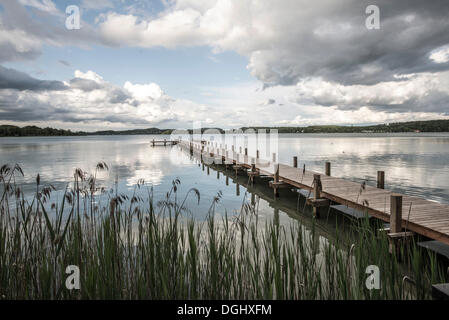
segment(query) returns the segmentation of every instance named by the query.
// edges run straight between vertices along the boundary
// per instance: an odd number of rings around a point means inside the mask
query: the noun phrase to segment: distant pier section
[[[158,140],[152,139],[150,142],[150,143],[152,147],[159,146],[175,145],[179,143],[181,141],[177,140],[166,140],[168,139]]]

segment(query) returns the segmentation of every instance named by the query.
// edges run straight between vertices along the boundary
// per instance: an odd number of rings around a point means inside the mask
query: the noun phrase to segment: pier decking
[[[179,143],[179,141],[177,140],[166,140],[168,139],[160,140],[156,140],[154,139],[150,141],[152,147],[159,146],[175,145]]]
[[[293,160],[293,166],[276,163],[275,154],[271,162],[248,156],[247,150],[231,150],[223,148],[218,148],[210,143],[199,142],[181,141],[180,146],[193,152],[200,153],[213,160],[222,160],[222,164],[235,164],[234,170],[249,170],[251,179],[255,175],[267,175],[273,177],[273,181],[270,181],[270,185],[276,191],[278,187],[297,188],[309,191],[315,196],[308,202],[317,207],[333,202],[359,211],[368,213],[369,215],[390,223],[390,235],[401,234],[405,236],[409,234],[401,231],[411,231],[426,237],[437,240],[449,245],[449,205],[442,204],[417,197],[396,194],[391,191],[383,189],[384,181],[383,171],[378,173],[378,188],[340,178],[332,177],[330,173],[330,163],[326,163],[326,174],[297,168],[297,158]]]

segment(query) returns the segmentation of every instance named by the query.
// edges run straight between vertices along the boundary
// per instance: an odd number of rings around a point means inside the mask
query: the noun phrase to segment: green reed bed
[[[181,197],[178,193],[179,180],[174,181],[164,200],[155,202],[151,188],[145,187],[143,181],[138,182],[132,197],[112,192],[106,194],[107,202],[101,206],[99,200],[102,189],[96,185],[97,171],[107,170],[107,164],[99,163],[93,175],[89,176],[80,169],[75,170],[73,188],[68,188],[58,204],[47,203],[54,189],[50,186],[41,186],[38,176],[36,183],[36,194],[31,202],[26,200],[20,187],[15,182],[17,176],[23,175],[20,166],[0,168],[0,298],[5,299],[378,299],[429,298],[430,283],[443,282],[446,276],[435,257],[424,255],[412,242],[404,254],[407,258],[401,263],[388,253],[388,242],[386,236],[375,232],[376,227],[365,221],[353,227],[353,235],[341,234],[337,240],[330,243],[296,221],[283,226],[277,218],[270,220],[260,218],[255,205],[243,204],[240,214],[233,216],[216,216],[215,205],[220,199],[220,193],[212,202],[207,220],[195,220],[186,205],[188,197],[200,198],[199,190],[193,189]],[[367,290],[365,283],[368,276],[365,272],[368,265],[377,265],[380,271],[381,289]],[[68,265],[77,265],[80,270],[80,289],[68,290],[65,285]],[[411,285],[403,282],[404,275],[408,275],[416,283]]]

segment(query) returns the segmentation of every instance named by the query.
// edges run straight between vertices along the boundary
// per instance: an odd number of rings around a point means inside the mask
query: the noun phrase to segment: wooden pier
[[[298,168],[298,159],[294,156],[292,166],[276,163],[276,153],[272,157],[272,161],[261,160],[258,156],[254,157],[249,156],[246,147],[244,153],[238,152],[234,146],[230,150],[211,142],[181,141],[179,145],[193,153],[199,153],[213,161],[219,159],[223,165],[231,165],[236,172],[244,170],[249,173],[249,177],[253,180],[255,176],[268,176],[273,179],[270,184],[274,191],[274,195],[278,196],[278,188],[304,189],[309,193],[308,203],[314,207],[314,213],[318,219],[321,207],[326,207],[333,203],[346,206],[353,209],[390,223],[390,228],[387,230],[391,239],[405,238],[415,233],[449,245],[449,205],[442,204],[422,198],[398,194],[384,189],[385,181],[385,175],[382,170],[377,173],[378,180],[376,187],[366,185],[344,179],[331,176],[331,163],[326,162],[324,173],[309,171],[304,168]]]
[[[150,141],[152,147],[159,146],[175,145],[179,143],[179,141],[177,140],[166,140],[168,139],[160,140],[156,140],[154,139]]]

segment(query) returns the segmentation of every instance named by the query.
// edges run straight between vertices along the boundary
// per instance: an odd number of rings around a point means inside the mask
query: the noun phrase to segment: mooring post
[[[242,152],[242,147],[240,145],[239,150],[240,155]]]
[[[402,195],[394,194],[393,193],[390,197],[390,232],[393,233],[397,233],[401,232],[402,228]]]
[[[326,176],[331,176],[331,164],[330,162],[326,162],[325,165],[325,172]]]
[[[276,163],[276,153],[273,153],[272,156],[272,162],[275,163]]]
[[[256,153],[256,158],[259,159],[259,150],[257,150]]]
[[[293,159],[293,167],[296,168],[298,167],[298,160],[297,156],[294,156]]]
[[[230,177],[226,176],[226,184],[228,187],[229,183],[229,178]]]
[[[251,185],[252,184],[254,183],[254,175],[253,173],[257,172],[256,171],[256,167],[255,163],[252,163],[251,166],[251,172],[252,174],[250,174]]]
[[[236,195],[239,196],[240,196],[240,190],[238,182],[236,185]]]
[[[217,169],[217,179],[221,178],[220,177],[220,173]]]
[[[211,167],[207,166],[207,175],[211,174],[210,173],[210,168]]]
[[[313,175],[314,179],[313,188],[314,199],[315,201],[321,198],[321,192],[322,188],[321,183],[321,178],[320,174],[315,174]],[[314,206],[313,209],[313,216],[316,218],[320,218],[320,211],[318,206]]]
[[[279,181],[279,164],[275,164],[274,167],[274,181],[273,186],[274,196],[277,197],[279,196],[277,185],[277,184]]]
[[[152,139],[152,145],[154,148],[155,144],[155,139]]]
[[[401,239],[393,235],[402,232],[402,195],[396,194],[391,194],[390,199],[390,231],[389,235],[390,245],[389,244],[390,253],[396,252],[397,257],[400,259],[398,241]]]
[[[384,189],[385,183],[385,172],[383,171],[377,171],[377,188]]]
[[[245,156],[248,156],[248,150],[249,149],[245,148]]]

